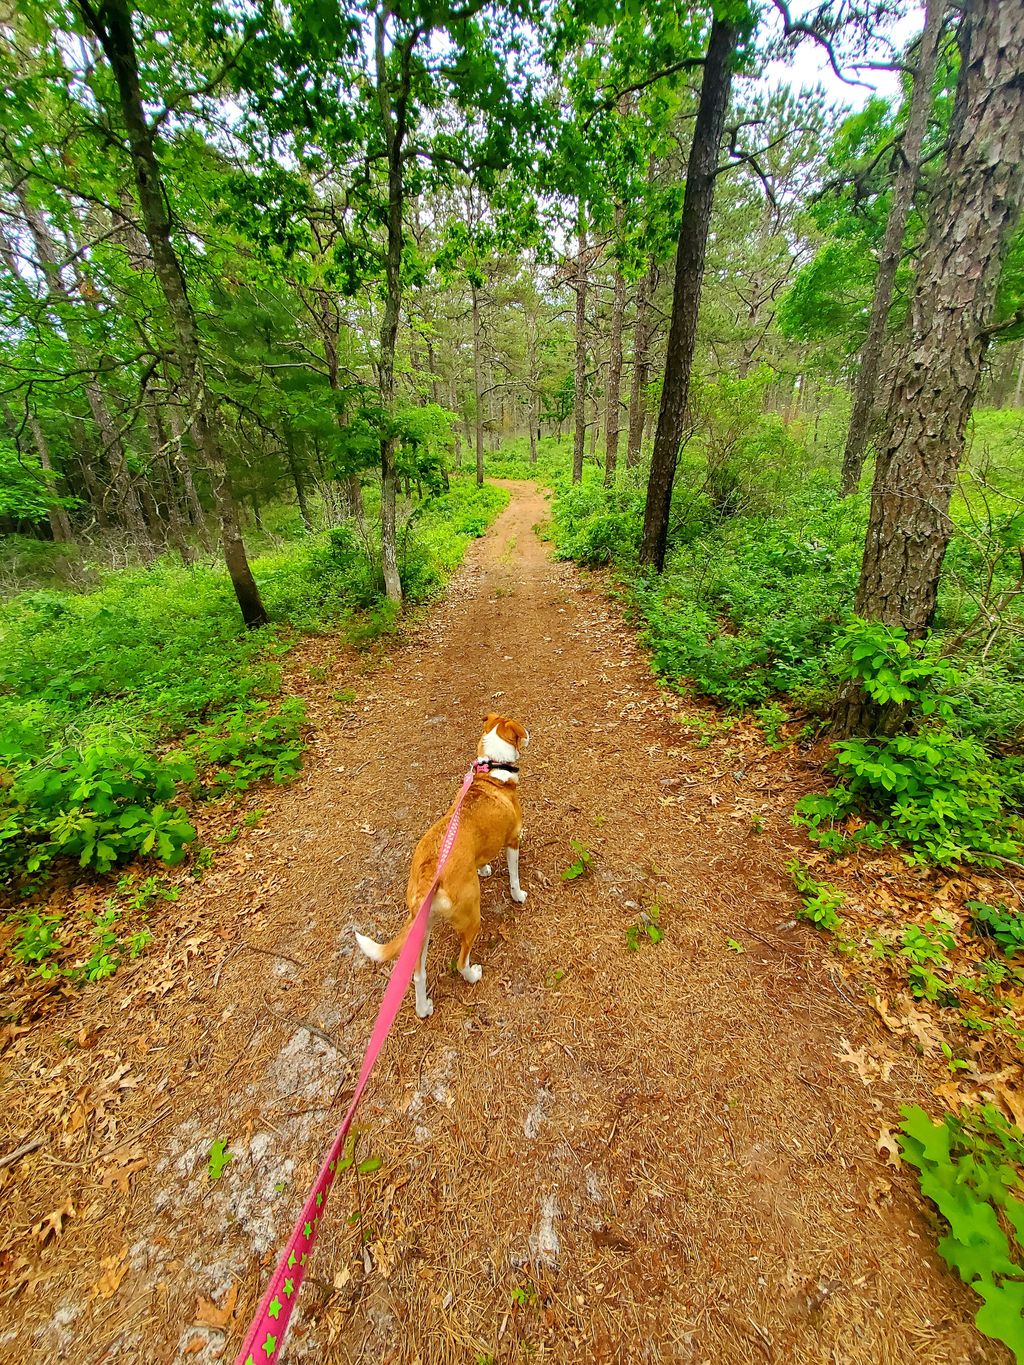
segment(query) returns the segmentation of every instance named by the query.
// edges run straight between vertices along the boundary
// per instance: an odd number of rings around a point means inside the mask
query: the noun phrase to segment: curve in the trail
[[[449,969],[452,947],[436,934],[429,961],[435,1015],[423,1024],[404,1011],[363,1104],[359,1154],[382,1164],[335,1191],[287,1358],[321,1362],[623,1361],[942,1362],[1004,1359],[972,1329],[970,1295],[936,1262],[908,1180],[879,1164],[874,1141],[902,1086],[913,1087],[913,1059],[890,1057],[868,1089],[844,1058],[844,1045],[882,1048],[876,1023],[837,992],[811,931],[793,927],[785,861],[795,840],[775,756],[747,736],[716,735],[707,748],[693,748],[617,607],[537,538],[548,505],[536,486],[513,484],[511,504],[469,555],[447,595],[386,659],[367,669],[333,641],[311,646],[308,657],[331,672],[323,687],[307,686],[320,722],[303,776],[288,790],[258,797],[269,813],[174,910],[202,927],[65,1007],[47,1027],[20,1038],[8,1078],[46,1088],[57,1158],[76,1092],[118,1122],[81,1167],[27,1160],[4,1177],[12,1229],[69,1200],[76,1211],[42,1256],[43,1277],[8,1294],[0,1359],[204,1362],[229,1358],[338,1117],[380,996],[382,971],[353,952],[352,928],[390,935],[401,920],[409,853],[421,831],[447,806],[490,709],[522,716],[532,734],[522,771],[524,908],[512,906],[503,870],[484,884],[483,981],[471,987]],[[206,1161],[213,1140],[226,1139],[234,1160],[211,1181]],[[587,875],[566,881],[574,840],[590,854]],[[327,699],[355,673],[356,703],[340,710]],[[70,1055],[64,1041],[88,1026],[100,1041]],[[665,936],[655,946],[642,931],[654,914]]]

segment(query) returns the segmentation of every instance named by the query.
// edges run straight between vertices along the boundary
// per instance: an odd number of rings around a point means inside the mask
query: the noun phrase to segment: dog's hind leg
[[[479,891],[477,886],[477,894],[465,908],[464,914],[460,915],[457,927],[461,939],[458,967],[460,973],[469,984],[476,984],[481,979],[483,970],[481,964],[471,964],[470,956],[473,945],[479,933],[481,921],[480,912]]]
[[[428,919],[422,947],[413,977],[415,992],[415,1007],[417,1015],[420,1019],[425,1019],[433,1013],[433,1002],[427,995],[427,986],[426,965],[430,939],[431,925]]]
[[[521,904],[525,902],[528,894],[522,889],[519,879],[519,849],[518,844],[515,848],[510,846],[506,850],[506,855],[509,875],[511,896],[514,902]]]
[[[471,950],[477,936],[479,925],[477,929],[463,936],[461,946],[458,963],[460,973],[468,983],[475,984],[481,980],[483,970],[482,965],[471,963],[470,956]]]

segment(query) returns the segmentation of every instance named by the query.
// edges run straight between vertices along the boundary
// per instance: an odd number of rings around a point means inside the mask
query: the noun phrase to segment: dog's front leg
[[[415,992],[415,1007],[417,1015],[420,1019],[425,1019],[433,1013],[433,1001],[427,997],[427,984],[426,967],[431,925],[428,921],[417,966],[413,976]]]
[[[506,854],[510,883],[511,896],[514,902],[521,904],[527,900],[527,894],[521,887],[519,877],[519,848],[507,847]]]

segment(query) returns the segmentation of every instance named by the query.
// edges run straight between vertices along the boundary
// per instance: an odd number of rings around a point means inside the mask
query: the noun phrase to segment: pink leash
[[[438,856],[436,873],[391,972],[358,1077],[352,1100],[291,1234],[235,1360],[235,1365],[264,1365],[281,1359],[285,1336],[316,1240],[348,1132],[369,1077],[397,1016],[412,979],[428,923],[431,902],[458,832],[461,806],[477,772],[486,770],[476,761],[465,777]]]

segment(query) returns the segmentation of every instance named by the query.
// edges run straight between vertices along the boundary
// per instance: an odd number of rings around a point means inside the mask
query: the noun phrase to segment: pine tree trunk
[[[575,321],[575,386],[574,403],[575,423],[572,474],[572,483],[579,483],[582,479],[586,432],[586,388],[587,356],[586,311],[588,275],[586,218],[584,209],[581,203],[579,210]]]
[[[911,93],[906,127],[902,138],[889,215],[881,249],[867,336],[863,345],[843,459],[840,494],[847,497],[858,487],[870,435],[875,396],[895,280],[902,254],[903,241],[921,166],[922,147],[932,101],[932,87],[945,8],[944,0],[928,0]]]
[[[911,309],[909,344],[897,363],[889,409],[879,440],[868,527],[855,609],[863,617],[903,628],[912,639],[923,635],[933,622],[943,558],[953,529],[948,508],[964,449],[966,427],[979,385],[999,279],[1024,200],[1024,7],[993,0],[968,0],[960,33],[961,63],[944,168],[935,180]],[[840,700],[835,719],[837,732],[847,735],[878,724],[878,716],[861,695],[851,692]]]
[[[140,87],[131,10],[125,0],[105,0],[98,12],[90,0],[80,0],[80,10],[108,59],[116,82],[146,238],[152,255],[155,274],[164,297],[176,343],[176,355],[186,409],[190,413],[196,445],[207,464],[213,481],[225,561],[245,625],[253,629],[269,621],[245,553],[225,458],[218,435],[216,406],[206,381],[195,318],[181,265],[173,244],[168,205],[155,148],[154,132],[146,120]]]
[[[475,282],[471,281],[474,384],[475,406],[475,436],[476,482],[479,487],[484,485],[484,431],[481,359],[481,325],[478,290]]]
[[[704,67],[700,98],[688,164],[677,251],[672,311],[661,405],[653,449],[639,561],[660,573],[664,567],[675,469],[687,422],[689,388],[695,344],[700,299],[719,153],[731,86],[733,58],[738,31],[735,25],[714,18]]]
[[[50,456],[48,442],[40,422],[33,413],[29,413],[27,419],[41,467],[50,478],[49,485],[55,489],[53,481],[54,469]],[[64,507],[52,504],[47,507],[47,514],[53,540],[59,543],[72,542],[74,538],[69,517]]]
[[[167,528],[169,542],[175,546],[185,567],[190,567],[194,559],[192,548],[188,543],[181,517],[181,512],[171,463],[168,457],[164,435],[154,400],[146,399],[143,403],[147,431],[149,435],[154,469],[162,470],[167,510]]]
[[[294,434],[290,424],[285,420],[284,429],[284,449],[285,457],[296,493],[297,500],[303,525],[307,533],[311,533],[313,527],[307,500],[305,486],[301,471],[293,446]]]
[[[638,284],[635,297],[636,318],[634,328],[634,344],[631,383],[627,445],[627,467],[634,468],[640,463],[646,414],[645,390],[649,381],[652,330],[650,302],[653,295],[657,276],[656,263],[652,260],[645,275]]]
[[[610,331],[608,373],[606,392],[605,427],[605,459],[604,486],[610,488],[614,486],[617,466],[620,424],[620,402],[622,359],[622,336],[625,307],[625,281],[616,263],[611,326]],[[615,216],[617,233],[621,231],[623,212],[622,205],[617,205]]]

